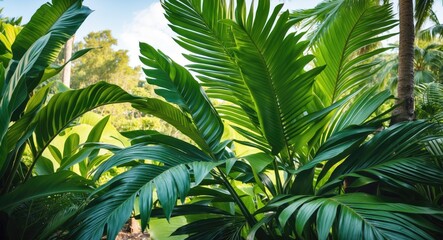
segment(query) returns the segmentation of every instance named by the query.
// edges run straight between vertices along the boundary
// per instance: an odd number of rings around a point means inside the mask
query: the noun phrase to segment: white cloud
[[[130,64],[133,66],[140,65],[139,56],[139,51],[138,42],[145,42],[157,49],[159,49],[180,64],[184,65],[190,63],[182,55],[184,51],[179,45],[175,43],[172,37],[175,36],[174,32],[167,26],[168,22],[164,16],[164,10],[159,2],[153,2],[148,8],[140,10],[139,12],[135,13],[133,19],[120,36],[116,36],[119,40],[119,48],[128,49],[131,61]],[[293,1],[271,0],[272,6],[275,6],[279,3],[285,2],[285,9],[307,8],[314,6],[316,1],[310,2],[310,4],[304,3],[303,4],[298,1]]]
[[[151,4],[149,7],[138,12],[134,15],[133,19],[119,38],[119,45],[121,48],[129,50],[130,59],[133,66],[141,64],[139,60],[139,48],[138,43],[143,42],[147,43],[157,49],[159,49],[170,57],[175,61],[181,64],[185,64],[189,62],[180,54],[185,51],[177,44],[176,44],[172,38],[175,35],[171,29],[167,26],[168,22],[164,16],[164,11],[160,3],[156,2]]]

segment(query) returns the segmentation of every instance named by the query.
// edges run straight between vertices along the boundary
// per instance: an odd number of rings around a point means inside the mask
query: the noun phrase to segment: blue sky
[[[83,4],[94,10],[77,32],[76,35],[76,41],[80,40],[90,32],[108,29],[112,30],[112,34],[118,40],[118,44],[117,48],[129,50],[129,54],[131,59],[131,65],[138,65],[138,45],[139,41],[146,42],[163,51],[176,61],[183,64],[187,62],[181,54],[182,50],[171,38],[174,34],[169,28],[163,14],[159,0],[84,0]],[[49,0],[0,0],[0,8],[3,8],[3,15],[10,17],[14,17],[23,16],[23,23],[28,22],[33,13],[43,4]],[[296,9],[309,8],[314,6],[321,0],[270,0],[275,4],[279,2],[286,2],[285,6],[291,9]]]
[[[96,31],[106,29],[110,29],[117,34],[121,34],[129,23],[130,24],[134,16],[137,12],[147,8],[154,2],[158,2],[158,0],[85,0],[83,4],[95,11],[86,19],[86,21],[79,30],[78,35],[83,36],[92,31]],[[42,5],[51,0],[4,0],[0,2],[0,7],[3,7],[3,14],[8,17],[23,16],[24,20],[23,23],[26,23],[35,11]]]
[[[89,7],[94,11],[80,28],[76,35],[76,42],[92,31],[98,31],[108,29],[112,30],[112,34],[118,40],[118,44],[117,48],[129,50],[132,65],[138,65],[138,45],[139,41],[146,42],[163,51],[176,61],[183,64],[187,61],[180,55],[182,51],[179,46],[175,44],[171,38],[174,34],[169,28],[163,14],[162,9],[158,0],[84,0],[84,5]],[[14,17],[23,16],[23,23],[28,22],[33,13],[43,4],[50,0],[0,0],[0,8],[3,8],[3,15],[10,17]],[[314,7],[321,0],[270,0],[275,4],[279,2],[285,2],[285,7],[289,9],[302,9]],[[435,8],[437,14],[443,22],[443,8],[440,1],[436,1]],[[394,10],[396,10],[398,5],[398,1],[394,0]]]

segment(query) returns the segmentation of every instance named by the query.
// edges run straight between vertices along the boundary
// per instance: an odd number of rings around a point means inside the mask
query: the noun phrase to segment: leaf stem
[[[12,186],[13,179],[14,179],[19,166],[20,166],[21,160],[25,147],[26,144],[22,144],[19,148],[14,155],[15,155],[12,160],[13,160],[12,170],[11,170],[10,174],[7,179],[6,182],[4,190],[3,194],[9,192]]]
[[[278,157],[275,157],[273,163],[274,167],[274,171],[276,180],[277,190],[276,188],[277,194],[277,195],[282,193],[282,189],[283,189],[279,173],[278,169],[277,158]]]
[[[257,221],[248,210],[238,194],[236,192],[229,182],[229,181],[223,171],[218,167],[217,168],[217,169],[221,178],[222,178],[223,182],[227,189],[233,197],[235,201],[238,205],[241,211],[245,217],[247,221],[249,226],[252,227],[256,224],[257,224]],[[256,237],[259,239],[268,239],[267,236],[266,232],[261,228],[259,228],[257,232],[258,236]]]

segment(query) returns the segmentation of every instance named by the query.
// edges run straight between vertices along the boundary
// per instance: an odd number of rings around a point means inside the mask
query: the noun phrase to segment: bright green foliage
[[[376,87],[363,88],[377,71],[378,64],[370,61],[387,49],[376,47],[378,42],[390,36],[384,33],[396,24],[389,4],[381,6],[375,1],[340,1],[335,6],[352,6],[352,12],[338,7],[331,15],[327,24],[312,42],[301,40],[303,35],[292,32],[293,24],[313,15],[295,17],[286,12],[280,13],[281,5],[272,10],[268,0],[257,1],[257,6],[248,6],[242,1],[164,0],[162,4],[171,27],[177,34],[177,42],[188,51],[189,71],[147,44],[139,45],[148,82],[156,86],[155,93],[164,98],[133,105],[138,109],[164,119],[193,140],[192,144],[152,131],[135,131],[124,134],[132,140],[132,146],[126,148],[98,147],[111,150],[113,155],[97,169],[95,179],[113,167],[133,166],[130,170],[114,178],[91,195],[92,201],[76,219],[78,226],[70,235],[82,239],[98,239],[105,231],[112,239],[129,216],[135,204],[143,229],[152,217],[167,218],[183,215],[189,223],[178,228],[172,235],[188,235],[186,239],[360,239],[429,239],[441,237],[442,211],[439,194],[428,195],[428,188],[437,193],[442,183],[441,156],[428,150],[431,143],[442,139],[431,131],[440,131],[441,126],[423,121],[398,124],[384,130],[385,113],[379,114],[381,106],[391,98],[389,91],[378,91]],[[238,132],[238,139],[223,138],[231,128]],[[309,46],[315,55],[305,55]],[[202,82],[196,81],[192,73]]]
[[[79,139],[75,134],[70,137],[62,150],[51,145],[52,140],[83,114],[99,106],[114,103],[141,101],[140,97],[133,96],[115,85],[99,83],[84,89],[59,93],[47,101],[53,82],[47,80],[63,68],[50,67],[64,44],[75,32],[92,10],[81,5],[82,1],[62,0],[56,0],[43,5],[23,28],[16,27],[1,21],[0,46],[1,59],[0,66],[0,119],[0,201],[2,216],[1,232],[0,238],[37,239],[46,239],[67,222],[79,209],[95,186],[93,182],[86,179],[87,171],[80,169],[81,176],[71,171],[60,170],[54,173],[54,167],[51,161],[43,156],[44,150],[48,150],[59,164],[78,147]],[[101,124],[97,124],[97,128],[93,128],[88,141],[99,141]],[[89,49],[85,49],[74,55],[72,60],[85,54]],[[36,172],[47,174],[43,176],[33,176],[35,165],[39,166]],[[31,154],[27,162],[23,156],[25,150]],[[71,197],[72,201],[63,195]]]
[[[149,76],[148,82],[159,87],[155,92],[166,100],[179,106],[184,113],[190,114],[200,138],[204,141],[206,146],[199,146],[211,153],[217,153],[218,144],[223,133],[223,125],[220,118],[199,84],[186,69],[171,60],[160,52],[157,52],[151,47],[146,44],[140,44],[142,56],[141,61],[151,68],[145,69],[145,73]]]
[[[424,83],[436,82],[443,83],[443,44],[436,43],[432,43],[422,47],[416,46],[414,53],[414,73],[415,71],[414,79],[417,84]]]
[[[60,226],[69,230],[69,239],[101,239],[104,233],[112,240],[134,211],[145,229],[153,217],[170,219],[179,216],[187,222],[172,233],[177,236],[185,235],[190,239],[437,239],[442,237],[442,163],[440,125],[424,121],[402,123],[383,129],[386,119],[380,108],[391,97],[389,92],[363,86],[379,70],[371,59],[387,49],[377,47],[377,43],[390,35],[383,34],[395,25],[390,5],[380,6],[377,1],[347,0],[326,3],[304,15],[291,15],[279,5],[272,9],[269,0],[260,0],[249,6],[243,1],[163,0],[162,4],[171,27],[177,34],[177,42],[191,53],[186,57],[192,62],[188,69],[179,65],[161,52],[144,43],[140,44],[141,58],[148,81],[162,99],[136,97],[109,83],[97,83],[86,88],[57,94],[46,103],[49,86],[40,88],[28,101],[27,94],[13,94],[16,87],[24,84],[20,77],[11,78],[10,68],[1,70],[6,93],[1,111],[5,112],[14,123],[4,126],[3,138],[9,141],[1,146],[7,156],[5,175],[7,185],[0,200],[6,206],[13,206],[15,201],[26,204],[31,198],[37,203],[46,195],[89,191],[90,182],[84,178],[93,173],[92,181],[99,182],[103,176],[116,169],[127,170],[92,191],[87,198],[71,202],[55,215],[67,214],[59,223],[53,217],[44,231],[27,236],[44,238]],[[131,141],[130,146],[99,143],[109,117],[99,120],[89,134],[84,145],[78,147],[80,136],[72,132],[61,146],[52,141],[78,117],[94,107],[118,102],[130,102],[134,108],[162,119],[172,125],[192,141],[188,142],[155,131],[139,130],[121,133]],[[303,34],[294,33],[292,25],[312,17],[324,19],[325,23],[311,41],[302,40]],[[34,158],[27,175],[18,179],[25,183],[16,187],[14,180],[22,165],[15,165],[23,150],[24,143],[29,145]],[[38,61],[50,37],[43,37],[35,46],[34,58],[24,58],[15,72],[19,76]],[[61,165],[55,174],[43,156],[44,149]],[[41,171],[52,172],[46,176],[30,177],[35,163]],[[17,117],[13,113],[20,107],[13,99],[21,99],[26,105]],[[56,176],[64,176],[63,180],[52,182],[51,189],[41,186]],[[78,166],[81,176],[67,171]],[[233,129],[239,134],[228,134]],[[305,54],[311,48],[313,55]]]

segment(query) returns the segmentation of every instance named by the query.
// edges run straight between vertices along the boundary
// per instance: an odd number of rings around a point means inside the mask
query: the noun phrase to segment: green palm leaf
[[[224,1],[208,1],[168,0],[163,3],[166,17],[171,24],[171,28],[180,36],[175,40],[182,46],[193,54],[185,55],[193,64],[189,65],[190,69],[198,73],[198,77],[208,89],[208,96],[219,98],[226,100],[230,98],[232,103],[238,104],[237,97],[245,101],[249,96],[249,92],[242,79],[240,70],[236,62],[233,49],[235,43],[229,26],[221,21],[233,18],[233,5],[229,5]],[[239,104],[246,104],[252,107],[252,100]]]
[[[186,69],[176,63],[160,52],[156,51],[150,46],[141,42],[140,46],[142,55],[141,60],[149,68],[144,70],[147,75],[148,82],[158,86],[156,93],[163,97],[168,101],[177,105],[185,112],[191,115],[193,122],[202,138],[206,141],[208,147],[202,147],[204,150],[209,149],[214,152],[216,151],[221,137],[223,133],[223,124],[217,112],[210,102],[200,85]]]
[[[327,65],[325,69],[319,76],[315,86],[315,93],[321,103],[320,107],[327,106],[341,98],[373,76],[374,70],[369,70],[378,64],[375,60],[374,62],[369,61],[372,57],[385,51],[390,48],[383,48],[372,50],[368,47],[394,35],[385,33],[396,25],[390,5],[377,6],[369,1],[357,0],[359,1],[342,1],[348,7],[338,9],[334,16],[334,21],[329,24],[328,28],[320,28],[323,32],[318,40],[313,46],[313,53],[316,57],[315,62],[315,66],[320,66]]]
[[[83,89],[69,91],[57,94],[53,96],[46,106],[41,109],[37,114],[33,111],[27,112],[21,119],[11,126],[6,139],[8,142],[8,147],[14,147],[9,144],[22,143],[34,133],[35,135],[35,146],[31,149],[36,157],[36,160],[40,156],[53,139],[73,121],[85,113],[93,109],[103,105],[117,103],[129,102],[136,103],[142,99],[129,94],[119,87],[114,85],[102,82],[96,84]],[[5,148],[7,151],[11,150]]]
[[[314,82],[314,78],[323,68],[315,68],[306,72],[303,69],[314,57],[302,55],[307,46],[306,42],[298,42],[301,36],[289,32],[292,22],[288,20],[289,12],[277,16],[283,5],[276,7],[271,14],[269,1],[259,1],[255,13],[251,12],[248,16],[243,18],[240,13],[245,6],[241,1],[237,7],[238,14],[236,19],[237,23],[229,22],[232,27],[237,46],[235,53],[246,85],[250,91],[258,117],[260,126],[274,154],[278,153],[287,146],[289,141],[297,135],[296,122],[306,110],[305,106],[311,101],[311,89]],[[259,17],[253,19],[254,15]]]
[[[357,171],[358,175],[354,174],[348,174],[353,177],[358,176],[367,177],[369,173],[370,178],[376,179],[383,183],[395,187],[393,194],[398,194],[398,188],[405,188],[411,191],[416,191],[415,184],[420,184],[438,186],[443,186],[443,180],[441,177],[443,174],[443,169],[436,167],[436,165],[428,159],[424,158],[414,158],[402,158],[394,160]],[[422,175],[425,171],[426,175]]]
[[[157,190],[157,196],[164,210],[166,218],[170,217],[178,196],[185,196],[191,185],[191,181],[190,174],[192,169],[195,180],[202,180],[209,172],[212,168],[222,163],[202,162],[195,161],[193,162],[184,162],[171,166],[162,166],[142,164],[134,167],[130,170],[119,175],[98,189],[97,193],[105,191],[105,193],[92,201],[85,210],[76,220],[82,223],[73,235],[78,239],[97,239],[101,237],[106,225],[108,238],[114,238],[120,230],[122,226],[130,216],[136,197],[139,196],[142,224],[142,228],[145,228],[149,218],[153,202],[153,192],[154,186]],[[139,159],[144,157],[132,155]]]
[[[372,88],[361,94],[348,104],[348,107],[345,106],[335,113],[335,115],[333,118],[333,129],[332,133],[337,132],[344,129],[349,126],[354,125],[361,125],[366,121],[388,100],[393,98],[393,97],[388,90],[383,91],[377,93],[377,88]]]
[[[270,204],[265,209],[281,206],[286,206],[278,215],[279,222],[284,226],[288,224],[291,217],[295,217],[296,232],[298,236],[303,236],[305,227],[309,224],[316,222],[317,226],[318,239],[327,239],[331,229],[333,235],[340,239],[434,239],[427,231],[440,231],[433,224],[424,219],[421,215],[442,214],[442,212],[432,208],[392,202],[369,195],[358,193],[354,193],[325,198],[306,196],[300,196],[290,197]]]
[[[2,142],[11,119],[15,121],[18,119],[19,113],[13,113],[19,108],[25,108],[28,95],[40,82],[45,68],[55,60],[62,46],[78,28],[92,10],[81,5],[81,1],[59,0],[54,2],[54,5],[48,4],[43,5],[26,26],[20,32],[17,36],[11,48],[13,59],[10,63],[5,75],[4,81],[2,81],[2,96],[8,96],[1,99],[1,116],[9,116],[0,120],[0,143]],[[2,143],[0,156],[5,156],[8,150]],[[19,89],[19,91],[14,90]]]
[[[91,12],[89,8],[82,6],[82,1],[64,0],[56,0],[53,5],[48,3],[42,6],[31,19],[29,23],[20,32],[12,46],[13,56],[13,62],[20,60],[28,48],[38,39],[45,35],[50,34],[50,39],[44,48],[35,65],[31,74],[26,77],[26,82],[28,93],[34,89],[41,81],[42,73],[57,57],[61,49],[66,42],[76,31]],[[11,69],[15,69],[13,63]]]
[[[238,129],[241,133],[245,129],[252,130],[254,135],[263,135],[259,129],[259,123],[255,107],[248,88],[245,84],[242,74],[234,53],[236,44],[230,26],[223,21],[234,18],[234,5],[232,1],[228,4],[226,0],[220,1],[208,1],[168,0],[163,3],[167,18],[173,31],[179,35],[176,42],[191,53],[184,56],[193,63],[188,66],[192,71],[197,72],[197,77],[205,88],[209,97],[223,100],[240,107],[240,111],[236,111],[235,115],[228,112],[225,116],[235,116],[246,120],[255,126],[251,128],[246,125],[239,125],[243,128]],[[216,106],[217,110],[221,106]]]
[[[12,58],[12,51],[11,47],[20,31],[23,27],[13,25],[8,23],[1,22],[0,25],[0,62],[3,63],[3,66],[8,66],[9,62]],[[0,90],[2,87],[2,82],[4,81],[0,81]]]
[[[402,182],[406,185],[411,182],[405,178],[415,179],[421,182],[425,182],[421,176],[421,170],[430,171],[430,177],[427,183],[432,185],[439,181],[437,176],[441,170],[435,168],[435,165],[426,163],[430,154],[422,149],[427,141],[427,131],[436,126],[419,120],[415,122],[409,122],[395,125],[378,133],[368,141],[360,146],[356,145],[348,145],[347,140],[349,136],[352,144],[353,142],[352,129],[347,130],[351,135],[343,134],[345,135],[338,134],[336,138],[332,137],[330,143],[326,142],[329,147],[321,149],[318,153],[318,158],[308,165],[312,166],[322,160],[328,160],[325,164],[318,176],[318,183],[323,178],[327,176],[327,182],[320,189],[318,193],[322,194],[331,190],[342,184],[342,181],[345,176],[354,176],[360,172],[368,172],[378,178],[394,179],[395,184]],[[345,154],[352,152],[347,158],[342,154],[334,154],[334,151],[326,150],[335,148],[340,149],[347,146]],[[404,172],[406,168],[411,168],[411,170]],[[405,162],[400,162],[402,158]],[[344,136],[343,140],[339,139]]]
[[[434,2],[434,0],[416,0],[415,3],[415,10],[414,17],[416,21],[415,26],[415,31],[418,32],[422,27],[427,19],[429,19],[429,17],[432,21],[434,19],[430,18],[431,15],[435,15],[434,11],[432,9]],[[437,22],[434,23],[439,24],[438,19],[437,17]]]
[[[104,163],[99,166],[96,171],[94,178],[96,180],[106,171],[110,169],[115,166],[120,166],[124,164],[132,161],[138,157],[142,156],[144,160],[145,159],[151,160],[163,163],[166,166],[173,166],[185,162],[191,162],[197,159],[201,161],[211,161],[210,157],[201,158],[201,156],[204,156],[204,152],[198,155],[193,152],[187,152],[186,149],[188,148],[182,148],[178,149],[172,146],[162,145],[143,145],[137,144],[114,152],[114,155],[111,157]],[[195,150],[194,147],[190,149]]]

